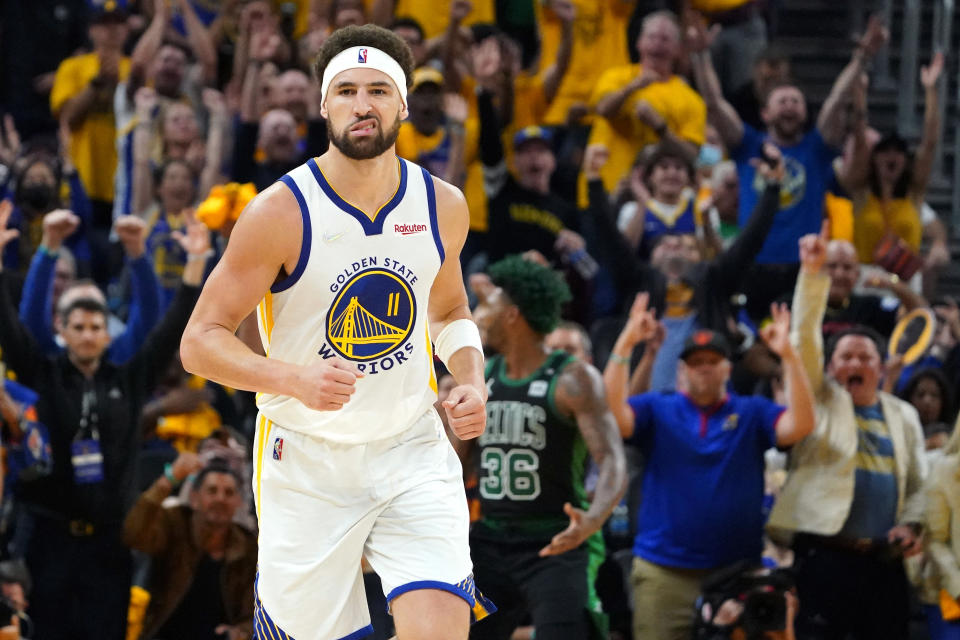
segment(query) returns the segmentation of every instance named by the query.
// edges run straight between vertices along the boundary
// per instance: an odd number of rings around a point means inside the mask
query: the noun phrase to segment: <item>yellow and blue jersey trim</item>
[[[392,197],[377,210],[372,216],[350,203],[340,196],[328,181],[313,157],[307,163],[321,189],[334,205],[350,215],[359,222],[367,236],[382,234],[384,222],[387,215],[400,204],[406,192],[407,180],[407,170],[406,163],[398,157],[399,175],[399,181],[397,189]]]
[[[394,589],[386,596],[388,613],[390,610],[390,604],[396,597],[411,591],[423,589],[434,589],[448,592],[465,600],[471,608],[471,624],[478,621],[497,611],[497,607],[476,589],[472,574],[463,580],[455,584],[428,580],[410,582]]]
[[[299,205],[302,221],[302,236],[300,254],[293,272],[287,277],[271,286],[269,290],[273,293],[278,293],[288,289],[296,283],[304,272],[311,251],[312,239],[312,230],[309,212],[304,196],[293,178],[288,175],[284,175],[280,179],[293,193]]]
[[[296,640],[280,628],[270,617],[259,598],[257,586],[259,578],[258,572],[255,583],[254,636],[254,640]],[[359,640],[372,634],[375,629],[369,624],[364,627],[336,640]]]

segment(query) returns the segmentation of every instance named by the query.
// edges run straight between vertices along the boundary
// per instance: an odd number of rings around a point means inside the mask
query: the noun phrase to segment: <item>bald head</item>
[[[637,49],[639,53],[641,64],[652,69],[661,75],[668,76],[672,73],[674,63],[681,51],[681,34],[679,24],[674,14],[668,11],[657,11],[648,15],[643,21],[641,31],[637,41]]]
[[[829,302],[833,305],[841,304],[848,298],[857,282],[860,273],[858,256],[853,244],[845,240],[833,240],[828,243],[825,264],[827,271],[831,278],[831,286],[829,296]]]
[[[292,162],[297,156],[297,144],[296,122],[292,114],[284,109],[272,109],[264,114],[261,119],[259,129],[259,145],[264,151],[268,162],[285,163]]]

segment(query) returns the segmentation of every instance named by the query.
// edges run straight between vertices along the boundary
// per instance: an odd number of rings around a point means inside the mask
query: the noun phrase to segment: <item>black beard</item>
[[[334,132],[329,117],[327,121],[327,130],[330,143],[348,158],[355,160],[366,160],[374,158],[382,154],[393,146],[398,136],[400,125],[399,117],[391,129],[385,132],[382,127],[379,118],[373,117],[377,122],[378,126],[377,136],[358,142],[349,138],[349,127],[345,129],[341,135],[337,136]]]

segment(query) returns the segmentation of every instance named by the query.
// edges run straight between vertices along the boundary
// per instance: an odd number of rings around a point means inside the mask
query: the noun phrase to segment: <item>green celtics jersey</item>
[[[555,389],[560,373],[574,357],[557,350],[531,375],[522,379],[507,378],[503,356],[496,356],[488,360],[486,371],[488,394],[486,431],[478,438],[478,485],[484,523],[540,523],[552,529],[551,523],[564,528],[569,520],[562,510],[565,502],[584,509],[588,507],[584,483],[588,454],[586,445],[574,420],[560,413],[555,404]]]

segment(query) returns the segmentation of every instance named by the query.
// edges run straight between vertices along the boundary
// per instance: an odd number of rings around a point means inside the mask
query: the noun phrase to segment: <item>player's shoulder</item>
[[[299,247],[303,230],[303,217],[307,215],[293,190],[279,180],[265,189],[250,201],[241,214],[231,235],[231,240],[235,236],[250,239],[254,245],[266,248],[277,243],[289,245],[291,249]]]
[[[573,407],[589,403],[594,399],[604,397],[602,375],[596,367],[578,358],[570,356],[560,363],[557,375],[556,394],[558,404]]]
[[[453,234],[458,236],[466,234],[469,226],[469,211],[465,197],[462,191],[455,186],[426,172],[425,178],[431,181],[435,196],[437,220],[442,235]]]

